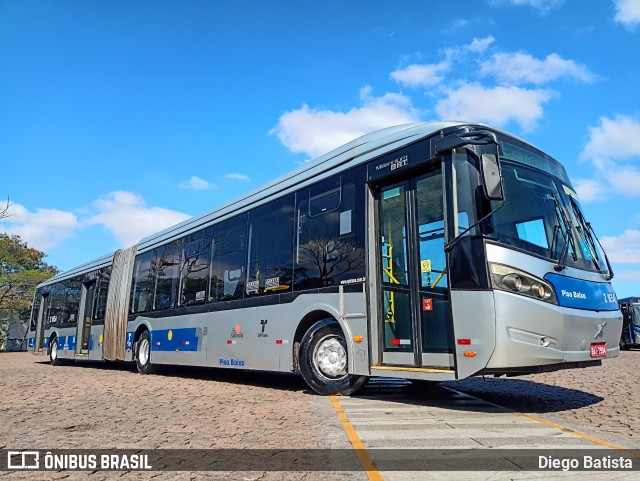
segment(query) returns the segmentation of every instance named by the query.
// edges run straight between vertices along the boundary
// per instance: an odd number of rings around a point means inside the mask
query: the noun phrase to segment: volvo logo
[[[594,337],[594,339],[603,338],[604,333],[604,329],[607,324],[606,320],[603,324],[599,325],[601,324],[598,325],[598,329]]]

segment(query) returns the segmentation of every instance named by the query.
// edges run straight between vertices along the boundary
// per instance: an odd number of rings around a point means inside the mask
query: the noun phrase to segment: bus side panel
[[[58,357],[62,359],[75,359],[75,355],[77,336],[77,327],[60,327],[56,329],[58,344]]]
[[[369,374],[367,334],[367,322],[364,311],[364,293],[343,294],[342,305],[347,321],[339,317],[340,294],[316,294],[300,295],[291,303],[189,315],[159,318],[139,317],[128,325],[127,340],[132,339],[137,328],[142,324],[149,325],[151,336],[152,362],[158,364],[193,365],[214,367],[264,370],[290,372],[293,367],[293,341],[298,324],[309,312],[320,310],[327,312],[327,317],[336,317],[343,329],[349,350],[350,372],[357,374]],[[355,343],[353,335],[361,335],[364,339],[359,343]],[[131,359],[131,352],[126,352],[127,359]]]
[[[103,360],[102,346],[103,344],[103,335],[104,325],[93,325],[91,329],[91,334],[89,342],[89,360]]]
[[[492,291],[469,291],[451,290],[451,305],[454,328],[454,338],[456,358],[457,378],[461,379],[474,374],[486,366],[495,349],[496,329],[494,306],[494,299]],[[468,339],[471,344],[457,344],[456,339]],[[465,356],[464,352],[475,352],[475,356]]]

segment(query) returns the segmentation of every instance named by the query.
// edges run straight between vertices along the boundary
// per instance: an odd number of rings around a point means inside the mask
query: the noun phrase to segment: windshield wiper
[[[552,190],[551,195],[555,205],[555,211],[559,230],[562,236],[564,242],[562,251],[554,268],[558,272],[564,270],[566,266],[564,262],[570,245],[571,245],[572,249],[571,253],[574,261],[576,261],[577,257],[575,253],[575,246],[573,238],[570,233],[572,224],[570,220],[567,217],[555,193]],[[560,224],[564,226],[563,230]],[[555,238],[555,231],[554,236]]]

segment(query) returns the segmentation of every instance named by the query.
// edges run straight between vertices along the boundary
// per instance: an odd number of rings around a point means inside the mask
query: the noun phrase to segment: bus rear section
[[[620,348],[626,350],[633,348],[640,348],[640,297],[629,297],[624,299],[619,299],[619,304],[623,317],[623,326],[620,341]]]

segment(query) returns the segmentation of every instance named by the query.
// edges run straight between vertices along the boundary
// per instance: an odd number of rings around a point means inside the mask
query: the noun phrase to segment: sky
[[[356,137],[381,128],[414,121],[457,120],[486,123],[507,130],[549,153],[565,165],[585,210],[613,264],[617,297],[640,294],[640,0],[327,0],[107,1],[100,0],[66,1],[0,0],[0,199],[11,199],[11,216],[0,224],[0,231],[18,235],[47,254],[46,262],[65,270],[132,243],[149,234],[223,204]]]

